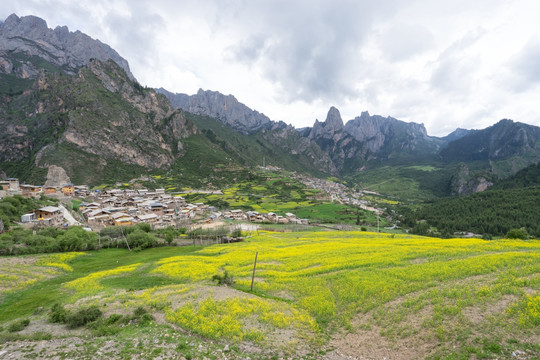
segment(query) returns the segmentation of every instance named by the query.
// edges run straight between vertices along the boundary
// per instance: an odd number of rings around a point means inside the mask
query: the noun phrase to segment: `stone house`
[[[52,206],[47,206],[33,211],[34,212],[38,221],[42,221],[49,225],[54,226],[62,224],[64,219],[62,211],[60,208]]]

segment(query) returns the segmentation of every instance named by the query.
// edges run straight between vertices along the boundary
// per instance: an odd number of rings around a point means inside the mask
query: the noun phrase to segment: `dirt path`
[[[81,225],[63,205],[59,204],[58,207],[62,210],[64,218],[68,223],[70,226],[77,225]]]

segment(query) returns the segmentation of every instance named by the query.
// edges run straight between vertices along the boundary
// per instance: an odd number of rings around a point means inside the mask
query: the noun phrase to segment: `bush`
[[[146,323],[154,320],[152,316],[148,312],[145,308],[141,307],[138,307],[134,310],[133,319],[134,320],[140,323]]]
[[[235,282],[233,277],[231,274],[230,275],[226,269],[223,274],[224,275],[219,274],[215,274],[212,278],[212,280],[217,282],[218,285],[225,285],[230,286],[234,284]]]
[[[82,326],[86,325],[91,322],[98,320],[102,315],[102,313],[97,306],[89,306],[91,307],[81,309],[74,313],[67,316],[66,322],[69,326],[73,328]]]
[[[144,315],[145,314],[147,314],[147,310],[144,308],[140,306],[134,310],[134,317],[140,317]]]
[[[8,328],[8,331],[12,333],[15,332],[21,331],[22,330],[28,326],[30,322],[30,320],[26,319],[12,323]]]
[[[141,231],[146,233],[150,233],[152,230],[151,225],[147,223],[138,223],[140,224],[133,225],[125,228],[125,233],[126,235],[132,233],[136,231]]]
[[[127,235],[127,239],[130,246],[131,247],[142,249],[153,247],[158,244],[157,239],[154,235],[139,229],[136,230]]]
[[[121,238],[124,236],[123,229],[122,227],[115,226],[113,227],[106,227],[100,230],[100,236],[105,237],[113,238],[118,239],[116,238]]]
[[[240,228],[235,228],[231,234],[231,237],[236,238],[242,237],[242,232]]]
[[[123,315],[119,314],[111,314],[107,320],[106,319],[106,324],[111,325],[109,324],[114,324],[119,322],[123,319]]]
[[[69,315],[67,310],[63,308],[60,304],[56,303],[57,304],[54,304],[49,315],[49,321],[53,323],[66,323],[68,315]]]
[[[524,229],[512,229],[508,231],[506,235],[506,238],[511,239],[521,239],[525,240],[529,238],[528,234],[527,233]]]
[[[98,242],[97,239],[98,235],[95,233],[86,231],[78,226],[73,227],[65,231],[63,235],[56,239],[58,240],[57,244],[60,251],[81,251],[88,250],[97,249]]]

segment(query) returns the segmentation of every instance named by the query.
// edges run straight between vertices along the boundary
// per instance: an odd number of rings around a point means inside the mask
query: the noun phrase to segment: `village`
[[[370,206],[370,202],[362,198],[366,195],[379,195],[377,192],[365,190],[357,191],[352,191],[342,184],[337,182],[307,176],[298,174],[293,174],[293,178],[299,181],[308,187],[320,190],[322,195],[317,199],[321,200],[325,200],[342,204],[346,204],[361,208],[365,210],[378,213],[382,213],[382,209],[380,209]]]
[[[85,185],[64,184],[60,186],[43,186],[22,184],[15,178],[9,178],[0,182],[0,197],[18,195],[37,198],[42,195],[59,200],[58,206],[48,206],[36,209],[31,213],[21,215],[21,224],[25,226],[42,226],[65,227],[72,225],[81,225],[90,230],[96,230],[109,226],[127,226],[139,223],[148,223],[155,229],[170,227],[181,227],[190,228],[195,224],[215,223],[222,221],[244,221],[256,223],[295,224],[307,225],[309,220],[297,218],[295,214],[287,213],[283,216],[273,212],[265,213],[236,209],[220,211],[215,207],[200,203],[187,203],[183,196],[167,194],[164,189],[121,189],[91,190]],[[69,212],[63,204],[70,204],[72,199],[85,199],[78,206],[78,213]]]

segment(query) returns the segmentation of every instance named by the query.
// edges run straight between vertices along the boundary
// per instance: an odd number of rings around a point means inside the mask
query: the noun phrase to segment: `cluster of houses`
[[[307,219],[298,219],[293,213],[288,213],[284,216],[273,213],[264,214],[252,211],[232,210],[220,212],[215,207],[200,203],[191,204],[186,202],[184,198],[165,193],[165,189],[157,189],[152,191],[145,189],[124,189],[112,189],[93,193],[87,198],[95,201],[80,204],[79,209],[87,219],[89,225],[102,226],[114,225],[118,226],[129,225],[140,222],[149,223],[157,228],[171,226],[187,226],[196,221],[203,221],[210,222],[222,220],[250,221],[251,222],[292,223],[307,224]]]
[[[84,217],[88,226],[96,228],[108,226],[126,226],[138,223],[150,223],[155,229],[170,226],[188,226],[192,223],[200,220],[208,222],[223,220],[249,221],[259,223],[299,224],[308,224],[308,219],[298,219],[293,213],[288,213],[283,216],[272,212],[268,213],[261,213],[253,211],[233,210],[220,212],[215,208],[202,203],[191,204],[186,202],[184,198],[165,193],[164,189],[149,190],[145,189],[115,189],[90,191],[89,186],[81,185],[66,184],[55,187],[20,184],[16,178],[10,178],[0,182],[0,190],[10,195],[19,194],[26,197],[37,197],[43,194],[49,196],[56,197],[60,196],[80,198],[88,201],[78,204],[79,210]],[[65,222],[63,211],[60,207],[52,206],[46,206],[28,214],[24,214],[21,218],[22,223],[47,226],[63,226]]]
[[[380,195],[376,192],[364,190],[354,192],[344,185],[336,182],[295,174],[294,177],[308,187],[321,190],[323,198],[319,196],[318,200],[325,200],[338,202],[342,204],[346,204],[359,207],[365,210],[379,213],[383,210],[372,207],[369,202],[363,199],[363,196],[368,194],[375,195]]]
[[[308,219],[299,219],[295,214],[291,213],[286,213],[285,216],[282,216],[272,212],[266,213],[261,213],[254,211],[231,210],[227,212],[224,212],[222,216],[226,218],[241,221],[248,221],[258,223],[267,223],[290,224],[301,224],[308,225]],[[213,214],[214,217],[218,214]]]
[[[149,190],[145,189],[129,189],[91,190],[85,185],[64,184],[60,186],[42,186],[22,184],[15,177],[0,181],[0,196],[19,194],[26,197],[37,197],[41,195],[56,197],[73,197],[87,200],[79,205],[79,210],[85,218],[85,222],[91,227],[118,226],[125,226],[137,223],[149,223],[156,228],[171,226],[188,226],[192,223],[199,221],[209,222],[223,220],[247,221],[257,223],[298,224],[308,224],[308,219],[299,219],[295,214],[287,213],[283,216],[272,212],[266,213],[260,213],[255,211],[233,210],[220,212],[215,208],[202,203],[188,204],[183,197],[165,193],[164,189]],[[336,201],[367,207],[359,197],[363,194],[353,194],[343,185],[335,182],[298,175],[294,176],[307,186],[321,190],[321,195]],[[25,223],[40,224],[47,226],[61,226],[65,224],[63,209],[55,206],[47,206],[21,217],[21,222]]]
[[[20,184],[18,178],[9,178],[0,181],[0,190],[3,195],[21,195],[25,197],[38,197],[42,195],[51,195],[53,196],[58,195],[82,197],[90,193],[88,186],[84,185],[77,186],[70,183],[59,186],[44,186],[25,184]]]
[[[112,190],[95,191],[84,198],[93,202],[81,203],[78,208],[86,218],[89,225],[94,226],[127,226],[136,223],[150,223],[156,228],[172,226],[188,225],[197,216],[201,217],[206,213],[217,210],[202,203],[188,204],[183,197],[165,193],[165,189],[157,189],[153,191],[146,189],[110,189]]]

